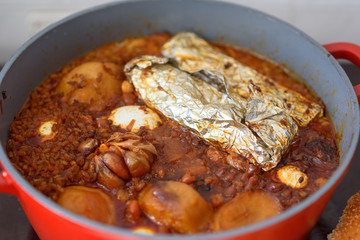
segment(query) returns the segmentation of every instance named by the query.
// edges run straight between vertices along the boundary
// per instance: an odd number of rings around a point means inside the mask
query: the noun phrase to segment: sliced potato
[[[243,192],[229,202],[220,207],[215,214],[214,219],[214,231],[225,230],[241,227],[247,225],[264,220],[280,213],[283,209],[279,201],[273,196],[263,191],[259,190],[252,191],[247,191]]]
[[[113,224],[115,219],[115,210],[114,203],[111,197],[101,190],[101,189],[82,186],[70,186],[65,188],[65,191],[59,196],[58,202],[61,206],[73,212],[91,219],[104,223]]]
[[[195,233],[204,230],[208,226],[213,210],[210,204],[209,204],[203,199],[199,193],[190,186],[184,183],[173,181],[160,181],[152,185],[148,186],[140,193],[139,200],[140,207],[149,218],[156,222],[164,225],[169,228],[181,233]]]
[[[72,104],[75,100],[81,103],[90,104],[89,110],[99,111],[103,110],[107,103],[115,98],[115,96],[121,93],[121,81],[117,79],[117,76],[120,72],[120,67],[113,63],[91,62],[86,62],[75,68],[66,75],[63,78],[57,87],[56,92],[64,94],[64,100]]]
[[[157,127],[161,120],[157,113],[150,109],[144,106],[128,105],[130,106],[125,106],[114,109],[111,113],[108,119],[112,120],[112,124],[120,127],[124,129],[127,129],[132,132],[137,132],[142,126],[148,129],[153,129]]]

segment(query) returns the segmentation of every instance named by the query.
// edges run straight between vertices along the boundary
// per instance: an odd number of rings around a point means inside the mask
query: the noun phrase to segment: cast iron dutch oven
[[[347,58],[360,66],[360,48],[354,44],[340,43],[330,44],[323,47],[302,32],[284,22],[260,12],[236,4],[214,1],[155,0],[157,1],[125,1],[107,4],[75,14],[49,27],[25,43],[4,67],[0,75],[0,89],[7,97],[1,99],[0,128],[0,155],[2,171],[0,175],[0,192],[9,193],[17,196],[34,229],[41,239],[197,239],[305,239],[320,216],[332,193],[347,171],[356,148],[359,134],[359,107],[356,94],[347,76],[334,58]],[[85,52],[109,42],[117,41],[130,37],[165,31],[175,33],[182,30],[197,32],[205,38],[214,41],[224,41],[240,45],[254,50],[280,63],[284,63],[302,77],[306,82],[322,99],[327,106],[339,138],[339,146],[341,158],[340,166],[326,184],[318,191],[299,204],[279,215],[268,220],[245,227],[224,232],[183,236],[179,235],[162,235],[146,236],[133,233],[127,230],[97,223],[66,211],[36,190],[15,170],[6,154],[6,145],[10,124],[30,92],[49,74],[74,58]],[[355,87],[358,97],[360,86]]]

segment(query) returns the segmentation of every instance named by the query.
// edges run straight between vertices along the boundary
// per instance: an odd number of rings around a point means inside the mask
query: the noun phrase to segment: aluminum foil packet
[[[144,56],[133,59],[125,65],[125,73],[147,105],[157,110],[167,117],[176,121],[192,129],[197,135],[206,140],[225,149],[232,150],[247,158],[253,163],[260,165],[266,172],[277,165],[298,130],[297,125],[283,108],[279,106],[271,94],[265,95],[262,90],[250,80],[247,88],[250,93],[247,97],[237,97],[222,74],[211,71],[206,74],[206,69],[200,69],[192,73],[178,68],[179,63],[168,58],[149,56]],[[229,162],[236,168],[237,164]]]
[[[309,100],[299,93],[287,88],[260,74],[253,69],[242,64],[233,58],[223,53],[209,44],[208,42],[191,32],[180,32],[170,39],[162,48],[162,52],[164,56],[171,58],[175,61],[178,67],[183,70],[201,77],[208,79],[214,76],[226,78],[223,81],[227,82],[227,90],[231,97],[241,103],[246,101],[243,99],[248,99],[252,92],[249,87],[250,81],[259,88],[260,88],[264,96],[271,96],[272,102],[281,108],[285,108],[288,113],[299,126],[305,126],[318,115],[323,115],[323,109],[320,105]]]

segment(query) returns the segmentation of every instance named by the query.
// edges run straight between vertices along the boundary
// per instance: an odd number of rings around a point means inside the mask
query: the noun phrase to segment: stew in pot
[[[66,209],[94,220],[147,234],[162,233],[191,233],[220,231],[239,227],[263,220],[278,214],[303,200],[320,188],[336,169],[339,163],[339,157],[335,132],[331,121],[321,100],[306,86],[295,78],[286,68],[238,46],[222,43],[212,43],[208,46],[235,62],[248,67],[266,81],[268,85],[252,80],[248,83],[251,94],[268,97],[273,107],[266,108],[266,112],[279,108],[279,95],[265,89],[275,84],[285,95],[292,92],[303,99],[308,107],[303,115],[295,117],[290,113],[295,109],[288,103],[281,111],[286,113],[286,118],[278,121],[271,116],[271,123],[249,121],[249,116],[253,113],[248,103],[261,102],[260,98],[248,99],[249,95],[242,98],[245,104],[237,105],[241,101],[228,90],[220,95],[246,115],[233,125],[238,128],[239,122],[263,149],[271,149],[266,143],[266,136],[260,130],[277,124],[292,130],[292,135],[286,134],[288,144],[280,144],[281,152],[270,151],[282,157],[278,161],[266,166],[256,159],[257,150],[247,152],[245,147],[239,151],[218,143],[217,139],[204,137],[208,131],[191,128],[177,118],[171,117],[158,107],[172,104],[169,100],[155,103],[149,96],[142,93],[134,72],[125,72],[124,67],[135,58],[146,55],[156,59],[163,59],[164,47],[172,38],[168,33],[158,33],[138,38],[131,38],[99,47],[72,61],[50,75],[32,91],[23,107],[12,123],[7,144],[7,153],[16,168],[34,187]],[[173,71],[178,71],[217,94],[215,87],[201,81],[197,74],[181,67],[182,59],[170,66]],[[297,121],[311,111],[311,106],[317,106],[322,112],[317,113],[305,123]],[[147,65],[139,73],[141,77],[153,78],[156,69]],[[174,95],[162,86],[155,86],[152,92],[163,91],[157,96]],[[173,114],[188,120],[195,109]],[[277,136],[277,128],[272,128],[267,134]],[[235,64],[227,62],[223,69],[230,69]],[[194,101],[186,95],[181,94],[184,101]],[[165,71],[165,65],[156,64],[161,71]],[[142,66],[143,59],[136,66]]]

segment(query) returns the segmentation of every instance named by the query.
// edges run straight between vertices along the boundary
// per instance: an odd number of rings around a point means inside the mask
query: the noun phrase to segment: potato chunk
[[[278,200],[274,197],[263,191],[257,190],[255,191],[247,191],[243,192],[229,202],[220,207],[215,214],[214,219],[214,229],[215,231],[231,229],[244,226],[250,224],[264,220],[278,214],[282,211],[282,207]]]
[[[115,219],[115,209],[113,201],[110,196],[105,193],[99,189],[82,186],[70,186],[65,188],[65,190],[60,196],[58,200],[59,205],[73,212],[91,219],[101,222],[109,224],[113,224]]]
[[[57,92],[64,94],[63,100],[72,103],[76,100],[81,103],[89,104],[89,110],[95,111],[99,111],[103,110],[107,103],[111,102],[115,97],[121,93],[121,81],[116,78],[120,73],[120,67],[113,63],[91,62],[86,62],[75,68],[63,77],[56,89]]]
[[[181,182],[171,181],[160,181],[152,185],[148,186],[140,193],[139,200],[140,207],[149,218],[156,222],[164,225],[169,228],[181,233],[194,233],[202,231],[207,227],[212,214],[212,207],[203,199],[199,193],[190,186]]]

